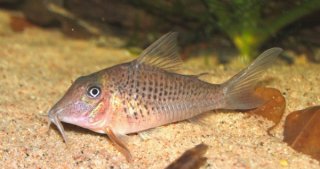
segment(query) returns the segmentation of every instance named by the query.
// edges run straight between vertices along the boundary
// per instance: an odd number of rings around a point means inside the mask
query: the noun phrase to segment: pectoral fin
[[[132,160],[132,156],[129,150],[126,145],[125,140],[123,140],[121,134],[115,133],[110,127],[106,127],[108,128],[105,128],[105,132],[108,136],[114,145],[118,150],[119,151],[125,156],[128,162],[131,162]]]

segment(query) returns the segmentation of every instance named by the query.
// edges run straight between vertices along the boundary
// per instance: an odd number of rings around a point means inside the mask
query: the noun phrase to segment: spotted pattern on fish
[[[141,122],[147,121],[152,122],[157,125],[160,123],[163,124],[178,121],[192,117],[203,112],[222,107],[223,102],[220,90],[221,85],[214,85],[200,80],[194,76],[187,76],[176,74],[146,65],[138,69],[134,69],[129,65],[133,63],[128,63],[121,66],[113,68],[109,75],[113,81],[110,86],[114,86],[113,91],[119,91],[119,98],[122,99],[123,108],[123,112],[117,112],[118,114],[123,113],[129,124],[126,132],[131,132],[130,129],[134,126],[143,130],[150,127],[148,127]],[[117,76],[117,78],[111,76]]]

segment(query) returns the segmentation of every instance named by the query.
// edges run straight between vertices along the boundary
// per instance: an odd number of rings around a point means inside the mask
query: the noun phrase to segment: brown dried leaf
[[[208,158],[202,156],[207,152],[208,146],[204,144],[199,144],[193,148],[188,150],[182,154],[179,158],[169,165],[166,169],[197,169],[204,165],[207,159]]]
[[[17,16],[11,16],[10,21],[10,26],[13,31],[18,32],[23,32],[26,28],[35,27],[34,25],[25,18]]]
[[[306,109],[293,112],[286,117],[284,132],[284,141],[288,143],[292,148],[300,152],[311,155],[314,159],[320,160],[320,106],[311,107]]]
[[[276,126],[280,122],[281,118],[284,113],[286,105],[286,103],[285,99],[279,90],[274,88],[272,88],[260,87],[256,89],[256,95],[260,97],[266,101],[263,105],[255,109],[254,109],[247,111],[247,113],[252,114],[259,115],[269,120],[274,121],[275,125],[269,129],[269,130]]]

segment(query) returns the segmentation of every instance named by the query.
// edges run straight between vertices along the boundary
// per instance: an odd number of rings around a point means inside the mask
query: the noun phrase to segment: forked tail
[[[267,68],[271,66],[276,57],[283,51],[281,48],[272,48],[263,52],[253,63],[243,70],[234,76],[229,80],[223,84],[223,91],[225,103],[224,109],[250,109],[255,108],[261,105],[263,101],[254,95],[255,89],[258,82],[262,74]]]

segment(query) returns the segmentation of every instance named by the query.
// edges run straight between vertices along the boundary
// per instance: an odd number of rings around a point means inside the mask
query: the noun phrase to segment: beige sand
[[[105,135],[100,135],[75,126],[65,124],[66,132],[70,143],[65,144],[56,128],[52,126],[48,135],[45,131],[47,124],[45,116],[48,110],[64,93],[75,78],[133,58],[126,49],[119,49],[107,47],[97,47],[95,41],[75,40],[67,38],[57,31],[51,30],[43,30],[36,28],[28,29],[22,33],[12,33],[8,27],[8,15],[0,11],[0,94],[0,168],[163,168],[180,155],[183,151],[203,142],[210,146],[207,154],[208,162],[203,168],[223,169],[232,168],[290,168],[303,169],[320,168],[319,163],[308,156],[294,151],[282,141],[282,124],[273,132],[275,137],[268,136],[265,130],[273,124],[259,117],[252,117],[236,112],[214,112],[210,117],[212,125],[206,127],[186,122],[182,122],[157,128],[151,132],[149,140],[143,140],[137,135],[130,135],[130,148],[134,157],[133,163],[128,164],[123,156],[114,148]],[[311,64],[288,66],[277,64],[265,74],[264,79],[268,79],[268,86],[279,88],[284,93],[287,100],[287,113],[291,111],[309,106],[320,104],[319,73],[320,66]],[[212,68],[204,67],[200,58],[189,61],[183,66],[188,74],[209,71],[215,75],[207,78],[210,82],[217,83],[222,82],[240,70],[240,66],[232,67],[216,66]]]

